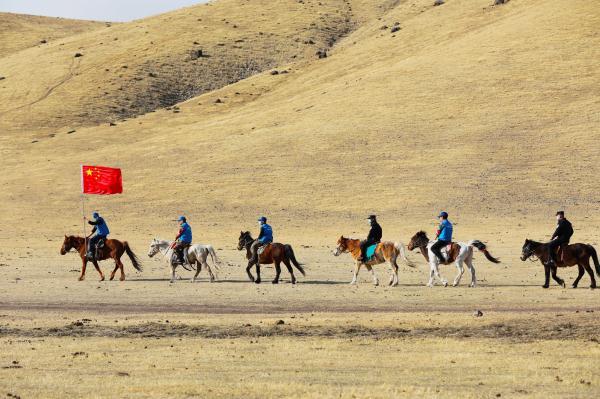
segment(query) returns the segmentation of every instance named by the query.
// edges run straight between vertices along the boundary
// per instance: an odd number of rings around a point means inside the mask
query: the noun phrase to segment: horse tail
[[[406,252],[404,244],[402,242],[398,242],[394,244],[395,248],[399,251],[400,255],[405,263],[410,267],[412,268],[416,267],[413,262],[408,259],[406,255]]]
[[[123,243],[125,251],[130,259],[135,269],[141,272],[142,270],[141,262],[139,259],[131,249],[127,241],[123,242]]]
[[[600,264],[599,262],[597,253],[595,249],[592,245],[588,245],[595,267],[597,275],[600,277]]]
[[[287,256],[293,264],[300,272],[304,277],[305,275],[305,271],[301,264],[298,262],[296,258],[292,246],[286,243],[285,248],[285,252]]]
[[[493,263],[500,263],[499,259],[492,256],[487,249],[487,246],[482,242],[478,240],[473,240],[469,242],[469,246],[475,247],[476,248],[484,254],[487,260]]]
[[[216,270],[220,270],[220,268],[219,266],[221,263],[220,259],[218,258],[216,253],[214,249],[210,244],[208,247],[208,250],[211,257],[212,261],[215,266]]]

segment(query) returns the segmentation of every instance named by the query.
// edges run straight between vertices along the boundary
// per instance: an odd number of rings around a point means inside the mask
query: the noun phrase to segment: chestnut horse
[[[394,243],[389,241],[378,243],[373,256],[370,260],[366,262],[357,260],[361,257],[361,247],[360,249],[361,240],[348,238],[341,236],[337,242],[337,248],[333,255],[338,256],[346,252],[350,253],[355,262],[355,266],[353,278],[350,284],[354,285],[357,281],[357,275],[363,263],[369,272],[370,271],[373,279],[373,283],[377,286],[379,283],[372,266],[384,263],[389,262],[392,267],[393,271],[390,277],[389,286],[398,286],[398,273],[399,267],[397,263],[398,258],[400,255],[409,267],[415,267],[412,262],[407,259],[404,246],[401,242]]]
[[[529,258],[533,259],[538,258],[544,266],[545,270],[545,282],[542,288],[549,288],[550,273],[553,279],[561,286],[565,287],[565,282],[557,276],[557,267],[568,267],[577,265],[579,270],[578,276],[573,283],[571,287],[576,288],[585,271],[590,275],[591,283],[590,288],[596,288],[596,282],[593,271],[590,265],[590,257],[592,258],[595,266],[596,272],[600,278],[600,265],[596,251],[593,246],[581,243],[567,245],[564,250],[559,247],[556,263],[552,267],[548,266],[549,254],[548,244],[526,239],[522,249],[521,261],[525,261]]]
[[[500,261],[489,253],[485,244],[478,240],[472,240],[467,243],[460,243],[452,242],[449,249],[443,249],[446,253],[446,259],[443,263],[430,249],[434,242],[429,240],[424,231],[418,231],[411,239],[407,247],[411,251],[418,247],[430,266],[430,278],[427,286],[433,287],[434,281],[434,276],[441,281],[444,286],[448,285],[448,281],[440,276],[439,269],[439,264],[450,264],[455,262],[458,270],[458,273],[453,282],[453,287],[459,284],[464,272],[463,262],[467,264],[471,274],[471,280],[470,287],[475,287],[477,282],[476,278],[475,269],[473,265],[473,248],[476,248],[484,254],[487,260],[493,263],[500,263]]]
[[[301,264],[296,260],[294,252],[290,244],[273,243],[269,244],[263,248],[263,252],[259,256],[259,263],[252,262],[251,246],[254,241],[249,231],[241,232],[238,242],[238,250],[246,249],[246,257],[249,261],[246,270],[250,280],[257,284],[261,284],[260,269],[260,264],[275,264],[276,275],[272,283],[278,284],[281,271],[280,263],[284,262],[291,276],[291,283],[295,285],[296,279],[291,264],[293,264],[304,277],[305,272]],[[255,263],[256,267],[257,276],[256,280],[249,270]]]
[[[113,280],[117,269],[121,270],[120,280],[124,282],[125,278],[123,264],[120,259],[124,253],[127,253],[135,269],[142,272],[141,263],[137,257],[130,248],[127,242],[114,239],[106,239],[104,247],[97,250],[98,254],[97,259],[91,261],[100,275],[100,281],[103,281],[105,278],[97,262],[109,259],[114,259],[115,263],[115,267],[110,276],[110,280]],[[88,260],[86,255],[87,249],[87,238],[75,236],[65,236],[64,241],[59,254],[64,255],[72,249],[75,249],[79,254],[82,261],[82,271],[78,281],[83,281],[85,277],[86,268]]]

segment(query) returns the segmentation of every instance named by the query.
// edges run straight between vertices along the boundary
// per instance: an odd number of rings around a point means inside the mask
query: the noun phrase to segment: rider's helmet
[[[444,219],[448,218],[448,213],[444,211],[443,211],[437,216],[439,217],[443,217]]]
[[[556,212],[556,216],[557,216],[561,215],[559,216],[564,217],[565,213],[563,210],[560,210]]]
[[[179,216],[178,220],[176,221],[181,222],[186,222],[186,217],[184,216]]]
[[[92,216],[94,219],[98,219],[100,216],[98,212],[96,211],[95,210],[92,214]]]
[[[376,215],[371,215],[366,219],[373,221],[377,220],[376,219]]]
[[[262,216],[257,220],[262,223],[266,223],[267,222],[267,218],[263,216]]]

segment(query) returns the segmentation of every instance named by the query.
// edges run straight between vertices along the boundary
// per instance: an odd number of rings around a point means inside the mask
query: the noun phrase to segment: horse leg
[[[176,269],[177,265],[172,263],[171,264],[171,276],[170,283],[174,283],[176,278]]]
[[[83,281],[85,279],[85,275],[87,263],[88,262],[87,257],[86,258],[82,258],[82,266],[81,273],[78,279],[79,281]]]
[[[120,261],[122,260],[118,259],[118,263],[120,270],[120,281],[125,281],[124,264]]]
[[[471,256],[467,258],[466,262],[470,272],[471,276],[471,280],[470,287],[475,287],[477,283],[476,274],[476,272],[473,263],[473,257],[471,254]]]
[[[257,277],[255,281],[253,281],[257,284],[259,284],[261,283],[260,270],[260,263],[258,260],[256,263],[256,269]]]
[[[283,261],[287,269],[291,276],[291,282],[292,284],[296,284],[296,278],[291,264],[289,260],[289,259],[285,258]]]
[[[444,287],[447,287],[448,283],[446,279],[442,277],[440,273],[439,272],[439,264],[435,263],[434,264],[434,273],[437,279],[441,282]]]
[[[362,263],[359,261],[357,261],[355,265],[354,271],[353,274],[353,278],[350,284],[353,285],[357,284],[357,276],[360,269]]]
[[[399,283],[398,275],[399,267],[397,263],[397,258],[393,257],[390,262],[393,270],[392,269],[393,274],[392,274],[389,286],[397,286]]]
[[[379,285],[379,281],[376,275],[372,266],[370,265],[365,265],[366,269],[370,272],[373,280],[374,285],[377,286]]]
[[[583,266],[590,276],[591,282],[590,288],[595,289],[596,287],[596,281],[594,275],[594,273],[589,263],[589,259],[588,259],[583,262]]]
[[[427,284],[428,287],[434,287],[434,277],[435,273],[434,268],[435,267],[433,263],[430,263],[430,275],[429,280]]]
[[[549,288],[550,269],[550,268],[545,262],[544,264],[545,278],[545,282],[543,286],[541,287],[545,288]]]
[[[248,263],[246,270],[246,271],[251,282],[253,282],[256,280],[250,271],[250,270],[253,265],[252,261],[251,259]]]
[[[455,263],[458,270],[458,273],[455,278],[453,284],[454,287],[458,286],[462,277],[464,273],[463,259],[459,256],[456,261]]]
[[[564,280],[563,280],[557,276],[557,266],[553,266],[551,269],[551,272],[553,280],[555,281],[564,288],[565,288],[565,284]]]
[[[102,272],[96,260],[93,260],[92,262],[95,268],[98,272],[100,275],[100,281],[104,281],[105,279],[105,277]]]
[[[190,281],[192,283],[193,283],[197,280],[196,279],[200,273],[202,266],[203,265],[199,262],[201,261],[196,261],[196,269],[195,273],[192,277]]]
[[[115,266],[113,270],[110,275],[110,280],[111,282],[114,278],[116,272],[119,268],[119,265],[117,261],[115,261]]]
[[[580,263],[578,263],[578,275],[576,279],[574,281],[572,285],[572,288],[577,288],[578,284],[580,280],[583,276],[585,274],[585,270],[584,266]]]
[[[274,260],[274,265],[276,273],[275,277],[272,281],[272,284],[278,284],[281,272],[281,269],[280,262]]]
[[[216,277],[213,271],[212,270],[211,266],[206,262],[206,258],[203,263],[207,270],[209,274],[210,278],[210,283],[215,282],[216,278]]]

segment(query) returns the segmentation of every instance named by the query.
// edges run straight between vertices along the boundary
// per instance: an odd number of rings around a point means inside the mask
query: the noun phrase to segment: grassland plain
[[[598,245],[600,86],[600,11],[590,1],[515,0],[494,8],[491,0],[451,0],[436,8],[431,1],[260,1],[222,0],[135,22],[82,28],[81,33],[0,56],[0,165],[0,273],[0,393],[30,397],[283,397],[597,397],[599,392],[598,292],[590,290],[587,275],[576,290],[554,286],[544,291],[542,265],[518,260],[524,238],[548,239],[557,208],[565,208],[576,229],[575,241]],[[185,279],[169,284],[167,267],[161,259],[146,260],[143,274],[135,273],[126,259],[126,282],[99,282],[92,267],[83,282],[76,281],[81,263],[74,254],[58,255],[63,235],[80,233],[79,166],[82,162],[122,167],[126,192],[121,196],[87,198],[86,208],[100,210],[109,221],[113,237],[128,240],[137,254],[144,257],[151,237],[173,237],[175,216],[187,214],[197,241],[212,243],[223,260],[219,282],[190,284]],[[432,231],[440,208],[450,211],[458,240],[482,239],[503,262],[496,266],[475,255],[479,287],[467,288],[468,272],[459,287],[426,289],[427,267],[419,253],[409,254],[417,268],[401,267],[399,288],[374,287],[363,269],[358,287],[350,287],[352,263],[348,255],[332,257],[338,235],[363,236],[368,213],[379,214],[386,239],[406,242],[418,230]],[[270,216],[277,240],[291,243],[308,271],[298,284],[270,285],[273,269],[265,267],[262,286],[247,282],[242,254],[235,250],[239,230],[253,230],[259,214]],[[165,107],[160,98],[175,81],[184,81],[180,104]],[[237,66],[255,58],[261,64],[246,75]],[[560,270],[568,285],[576,277],[576,269]],[[190,52],[201,47],[209,56],[190,61]],[[221,66],[236,80],[217,80]],[[443,267],[445,278],[454,277],[455,267]],[[385,267],[375,268],[382,282],[387,281]],[[314,52],[326,48],[329,57],[318,59]]]

